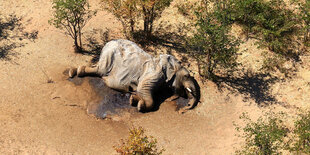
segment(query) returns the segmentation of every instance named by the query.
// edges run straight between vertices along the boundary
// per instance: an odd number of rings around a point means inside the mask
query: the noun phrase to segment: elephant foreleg
[[[71,77],[71,78],[77,75],[78,76],[80,77],[85,76],[96,76],[100,75],[98,73],[98,66],[94,67],[80,66],[77,68],[71,68],[69,71],[69,77]]]
[[[134,94],[131,94],[129,101],[131,106],[137,106],[137,104],[141,99],[138,95]]]
[[[152,74],[151,74],[147,77],[144,78],[139,84],[137,88],[137,95],[141,98],[138,103],[138,110],[141,111],[151,111],[153,108],[155,103],[154,102],[153,96],[154,92],[158,91],[161,87],[163,83],[163,76],[162,72],[156,72]]]
[[[139,112],[144,112],[152,110],[153,106],[154,108],[153,99],[148,97],[144,97],[144,99],[140,99],[137,106]]]
[[[145,105],[145,101],[143,100],[139,100],[137,107],[139,112],[145,111],[146,107]]]
[[[153,106],[154,108],[154,103],[152,95],[152,92],[150,91],[146,93],[145,94],[145,90],[144,93],[139,93],[139,95],[138,95],[140,99],[139,100],[137,107],[139,112],[149,111],[152,110]],[[139,89],[138,90],[139,92]]]

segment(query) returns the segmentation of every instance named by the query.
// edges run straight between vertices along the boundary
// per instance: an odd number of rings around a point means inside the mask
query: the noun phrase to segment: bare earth
[[[0,154],[115,154],[113,146],[118,144],[119,140],[127,137],[129,128],[133,126],[141,126],[146,129],[146,134],[154,136],[158,141],[160,146],[166,149],[165,154],[233,154],[236,147],[240,146],[240,139],[235,136],[234,121],[238,122],[239,115],[243,112],[250,112],[251,116],[256,117],[262,113],[266,108],[259,108],[253,99],[245,99],[246,95],[239,93],[231,93],[227,90],[219,91],[214,83],[207,81],[200,83],[202,88],[202,96],[201,103],[193,110],[181,115],[175,111],[176,107],[175,103],[164,102],[157,111],[148,113],[126,112],[121,115],[112,117],[112,119],[99,119],[90,114],[89,110],[91,105],[101,101],[100,92],[93,86],[92,78],[76,79],[76,82],[68,80],[68,76],[65,71],[71,66],[84,65],[89,65],[92,57],[87,55],[73,53],[73,41],[59,30],[48,24],[48,20],[52,17],[51,1],[45,0],[30,1],[20,0],[11,1],[5,0],[0,0],[1,15],[13,14],[23,18],[21,22],[27,31],[38,30],[38,38],[33,41],[25,39],[19,42],[24,43],[23,47],[15,48],[16,56],[11,56],[11,60],[0,60]],[[310,77],[309,66],[305,66],[292,81],[274,84],[272,91],[276,96],[277,100],[296,106],[309,104]],[[96,30],[103,32],[110,30],[110,39],[124,38],[121,32],[121,25],[110,13],[100,10],[97,15],[87,24],[84,30],[86,33]],[[293,111],[277,104],[268,108],[275,108]],[[99,0],[93,0],[90,5],[99,7]],[[256,57],[250,49],[247,56],[252,58]],[[251,48],[252,44],[248,42],[241,48]]]

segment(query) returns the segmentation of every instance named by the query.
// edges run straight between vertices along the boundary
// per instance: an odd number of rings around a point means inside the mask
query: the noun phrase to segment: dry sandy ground
[[[50,0],[38,0],[34,1],[18,0],[12,1],[0,0],[0,10],[3,15],[14,14],[23,18],[22,23],[26,31],[38,30],[38,37],[34,42],[27,40],[20,41],[26,45],[13,50],[19,54],[10,61],[0,60],[0,154],[116,154],[112,146],[117,144],[121,138],[127,138],[128,130],[131,126],[141,126],[146,129],[146,134],[156,137],[160,145],[166,149],[165,154],[234,154],[234,148],[239,146],[240,139],[234,136],[235,132],[233,122],[238,120],[238,116],[243,112],[248,111],[254,116],[260,114],[262,109],[257,107],[252,99],[244,100],[244,94],[231,94],[226,91],[222,92],[218,91],[216,85],[207,81],[202,85],[202,102],[193,110],[182,115],[178,114],[173,103],[163,103],[158,111],[147,113],[129,113],[113,119],[98,119],[87,113],[88,105],[98,101],[98,94],[91,83],[90,78],[80,79],[77,85],[69,81],[65,71],[69,66],[89,65],[92,57],[74,53],[72,46],[73,40],[48,24],[52,12]],[[110,14],[102,10],[85,26],[85,33],[98,29],[103,31],[111,29],[110,38],[122,38],[120,23]],[[308,98],[309,87],[305,87],[300,81],[310,77],[306,67],[295,82],[300,84],[303,92],[295,91],[292,83],[279,83],[276,89],[284,96],[278,100],[295,101],[292,97],[285,97],[289,92],[284,92],[284,88],[289,87],[295,96],[302,95],[299,99],[304,103]],[[98,6],[100,0],[92,0],[91,5]]]

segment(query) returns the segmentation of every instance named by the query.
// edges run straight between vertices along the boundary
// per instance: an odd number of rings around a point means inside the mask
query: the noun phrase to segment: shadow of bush
[[[182,24],[176,25],[177,26],[176,30],[172,31],[168,28],[173,26],[171,25],[164,25],[167,23],[160,23],[157,29],[153,32],[151,36],[145,36],[143,31],[142,30],[134,32],[132,35],[132,40],[136,43],[142,46],[142,48],[148,51],[155,52],[153,53],[157,54],[157,50],[161,48],[166,48],[169,55],[171,52],[173,50],[179,53],[185,53],[186,51],[185,47],[186,41],[185,43],[186,37],[185,29],[187,28],[186,26]]]
[[[81,54],[90,55],[93,57],[91,60],[92,63],[94,64],[98,62],[100,57],[101,51],[105,44],[109,41],[110,41],[109,37],[110,35],[110,31],[109,29],[103,32],[103,30],[101,29],[95,29],[86,34],[86,40],[85,47],[86,47],[84,51],[80,52]]]
[[[272,95],[270,91],[272,84],[280,80],[278,78],[270,75],[271,74],[259,73],[253,73],[249,71],[245,71],[243,76],[237,77],[221,77],[217,76],[215,82],[220,90],[224,88],[228,89],[231,92],[235,94],[240,93],[244,95],[244,99],[247,100],[252,99],[256,102],[258,106],[266,106],[274,104],[278,104],[285,105],[285,103],[281,102],[276,99],[274,95]]]
[[[34,41],[38,36],[38,32],[39,31],[35,30],[31,32],[25,32],[24,30],[25,28],[22,23],[22,17],[17,17],[16,15],[12,14],[5,17],[0,17],[0,59],[9,60],[11,60],[10,56],[15,56],[17,53],[13,50],[19,47],[22,47],[26,44],[22,42],[22,40],[27,39],[31,41]]]

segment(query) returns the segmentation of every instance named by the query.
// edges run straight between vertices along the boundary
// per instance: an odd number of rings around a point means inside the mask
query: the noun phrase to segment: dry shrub
[[[145,134],[145,130],[141,127],[135,128],[137,127],[133,127],[129,130],[129,134],[128,139],[121,139],[120,143],[122,143],[118,146],[114,146],[114,148],[119,154],[126,155],[160,155],[165,150],[163,149],[158,149],[157,142],[157,140],[151,136],[146,136]]]

